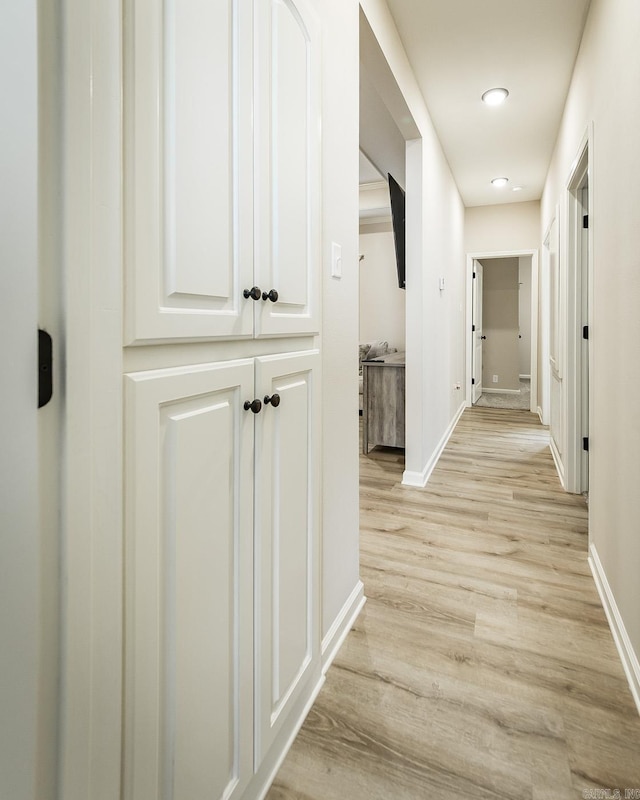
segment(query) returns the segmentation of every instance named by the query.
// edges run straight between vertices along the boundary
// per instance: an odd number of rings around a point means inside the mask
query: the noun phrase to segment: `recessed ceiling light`
[[[504,177],[496,177],[498,178],[494,178],[491,182],[494,187],[500,188],[506,186],[508,182],[508,178]]]
[[[518,192],[523,190],[524,187],[519,185],[512,187],[512,191],[514,192]]]
[[[492,88],[484,93],[482,96],[482,101],[489,105],[494,106],[499,105],[505,101],[509,94],[508,90],[505,88]]]

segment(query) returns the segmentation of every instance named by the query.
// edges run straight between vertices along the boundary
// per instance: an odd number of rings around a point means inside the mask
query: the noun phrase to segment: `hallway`
[[[307,800],[385,800],[483,798],[579,798],[586,789],[640,789],[640,723],[587,562],[587,515],[583,499],[561,490],[549,449],[547,432],[530,413],[478,408],[465,411],[425,490],[401,487],[402,465],[397,453],[377,449],[368,457],[361,456],[361,559],[367,604],[328,673],[326,683],[267,795],[268,799],[303,798]]]

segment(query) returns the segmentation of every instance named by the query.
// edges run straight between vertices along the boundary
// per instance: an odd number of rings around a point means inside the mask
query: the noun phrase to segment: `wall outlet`
[[[494,374],[492,377],[492,379],[493,383],[497,383],[499,379],[498,375]]]

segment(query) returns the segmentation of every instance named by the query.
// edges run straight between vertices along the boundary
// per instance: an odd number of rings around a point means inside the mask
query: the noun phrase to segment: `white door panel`
[[[472,375],[474,380],[472,388],[472,402],[475,403],[479,399],[483,392],[482,380],[483,344],[483,267],[481,263],[474,260],[473,297],[473,364]]]
[[[126,601],[128,628],[125,665],[128,697],[125,748],[125,800],[141,800],[239,797],[250,775],[252,759],[252,551],[253,415],[243,409],[243,401],[253,398],[253,364],[252,360],[127,375],[127,506]]]
[[[266,0],[257,5],[256,30],[256,252],[255,274],[257,285],[267,292],[273,288],[279,293],[277,302],[259,302],[256,309],[256,336],[317,332],[319,323],[319,282],[321,251],[320,228],[320,30],[314,12],[305,0]]]
[[[0,540],[0,629],[2,633],[0,664],[0,795],[17,800],[35,800],[39,796],[38,775],[57,743],[39,738],[38,726],[42,724],[43,699],[48,707],[49,697],[39,697],[42,676],[50,665],[50,647],[43,646],[54,639],[58,631],[43,636],[42,604],[44,577],[50,579],[49,568],[44,562],[39,522],[37,382],[38,302],[38,7],[33,0],[18,3],[3,3],[0,15],[0,79],[4,116],[0,132],[0,150],[2,235],[0,245],[3,290],[0,302],[1,335],[0,348],[3,370],[0,415],[2,423],[0,471],[0,505],[2,522]]]
[[[252,161],[251,94],[252,90],[251,7],[249,0],[226,0],[212,4],[191,0],[128,0],[125,29],[128,33],[125,62],[125,133],[126,206],[125,213],[127,342],[251,335],[253,328],[253,301],[244,299],[242,290],[252,285]]]
[[[266,403],[256,422],[256,459],[258,466],[256,477],[256,647],[256,764],[262,758],[281,726],[290,705],[296,701],[313,676],[313,669],[317,664],[317,602],[316,557],[317,511],[317,454],[314,427],[317,411],[317,377],[318,355],[316,351],[297,355],[267,357],[256,359],[256,385],[261,396],[277,394],[281,400],[278,407]]]

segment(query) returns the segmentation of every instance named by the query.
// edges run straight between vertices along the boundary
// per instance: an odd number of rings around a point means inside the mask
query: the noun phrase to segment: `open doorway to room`
[[[406,321],[405,292],[400,286],[391,211],[388,182],[368,157],[361,150],[360,154],[359,303],[359,408],[362,419],[360,443],[362,452],[366,454],[377,445],[397,449],[396,457],[403,458],[405,401],[404,384],[404,362]]]
[[[468,405],[535,411],[537,407],[537,290],[538,284],[537,251],[523,251],[514,253],[478,254],[469,256],[468,328],[470,335],[468,342]]]

